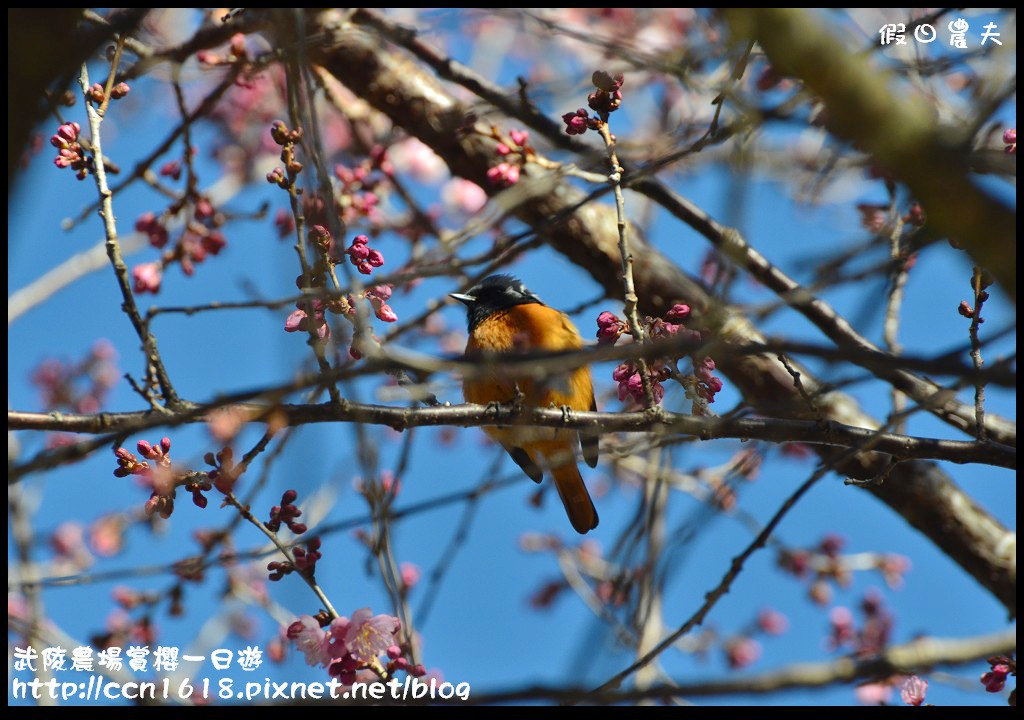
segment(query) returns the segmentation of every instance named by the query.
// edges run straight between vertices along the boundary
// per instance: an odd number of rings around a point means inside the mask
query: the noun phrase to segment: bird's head
[[[451,293],[449,296],[466,305],[470,333],[481,322],[493,313],[518,305],[535,303],[543,304],[539,298],[525,287],[519,279],[507,274],[489,276],[465,293]]]

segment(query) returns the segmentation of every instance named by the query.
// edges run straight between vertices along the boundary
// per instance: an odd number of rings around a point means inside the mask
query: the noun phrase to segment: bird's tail
[[[551,473],[559,495],[572,525],[578,533],[584,534],[598,525],[599,517],[583,481],[576,463],[573,461],[561,464],[557,467],[551,468]]]

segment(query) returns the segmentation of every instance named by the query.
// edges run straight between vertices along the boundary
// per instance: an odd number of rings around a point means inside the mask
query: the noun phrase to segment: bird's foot
[[[510,404],[513,414],[517,415],[521,413],[524,407],[525,396],[518,386],[517,384],[515,387],[515,393],[510,402]]]
[[[562,421],[567,424],[571,421],[572,417],[572,408],[567,405],[561,405],[560,409],[562,413]]]
[[[491,401],[486,404],[485,414],[489,414],[493,416],[496,420],[500,417],[501,403],[497,401]]]

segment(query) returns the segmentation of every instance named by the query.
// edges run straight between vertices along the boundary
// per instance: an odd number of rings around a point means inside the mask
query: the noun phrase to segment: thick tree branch
[[[887,453],[898,459],[920,458],[962,463],[978,463],[1016,469],[1016,449],[1005,445],[948,440],[883,433],[833,422],[823,425],[815,421],[771,419],[703,417],[667,412],[656,414],[643,413],[575,412],[567,416],[559,409],[549,408],[465,405],[412,408],[347,402],[342,405],[328,404],[270,406],[248,403],[226,406],[229,410],[252,420],[292,426],[325,422],[353,422],[388,426],[398,430],[427,426],[455,426],[468,427],[518,425],[565,428],[601,432],[652,432],[663,440],[676,436],[689,436],[702,440],[725,438],[807,443],[849,448],[859,446],[870,439],[874,451]],[[94,414],[46,413],[8,411],[8,430],[60,431],[93,434],[130,434],[154,427],[207,421],[206,415],[193,412],[177,415],[144,411]]]

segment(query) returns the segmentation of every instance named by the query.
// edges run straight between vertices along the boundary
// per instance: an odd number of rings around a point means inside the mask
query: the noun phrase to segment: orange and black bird
[[[466,351],[467,357],[480,352],[517,353],[533,350],[553,351],[579,349],[584,346],[579,332],[565,314],[546,305],[512,275],[492,275],[465,293],[451,293],[451,297],[465,304],[467,308],[469,335]],[[582,534],[598,526],[598,515],[577,467],[575,453],[579,445],[588,466],[595,467],[598,459],[598,437],[567,429],[526,427],[485,427],[485,431],[504,448],[524,472],[538,484],[546,471],[551,474],[567,514],[575,530]],[[583,367],[540,379],[502,375],[496,371],[486,376],[463,380],[464,400],[475,404],[512,403],[520,392],[522,404],[542,407],[554,406],[580,411],[597,410],[589,368]]]

